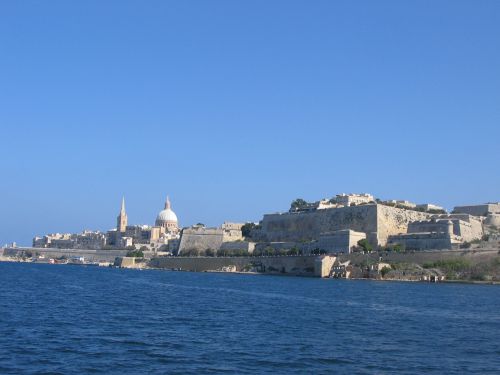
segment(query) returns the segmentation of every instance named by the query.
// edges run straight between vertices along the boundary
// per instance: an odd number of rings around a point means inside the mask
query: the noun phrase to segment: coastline
[[[313,278],[313,275],[299,274],[291,274],[276,272],[235,271],[213,270],[204,270],[200,271],[181,269],[171,269],[159,267],[152,267],[145,264],[137,267],[121,267],[110,264],[109,267],[116,268],[124,268],[136,270],[154,270],[172,272],[212,273],[227,274],[269,276],[276,276]],[[469,280],[465,279],[461,280],[451,280],[447,279],[438,281],[420,280],[407,278],[403,279],[387,278],[375,278],[352,277],[350,278],[339,278],[343,280],[362,281],[397,282],[408,283],[426,283],[437,284],[441,283],[452,284],[490,285],[500,285],[500,281],[492,280],[493,281],[481,280]],[[94,264],[78,264],[39,262],[8,257],[0,256],[0,263],[21,263],[44,264],[64,266],[65,265],[94,266]],[[322,278],[326,280],[333,280],[336,278]]]

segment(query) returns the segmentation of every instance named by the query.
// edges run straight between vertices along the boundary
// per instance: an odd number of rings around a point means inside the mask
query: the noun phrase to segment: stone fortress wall
[[[401,233],[406,233],[409,222],[428,219],[433,215],[426,213],[402,209],[378,204],[365,204],[362,205],[312,211],[264,215],[262,222],[262,229],[259,235],[259,240],[265,242],[287,242],[291,241],[302,242],[315,240],[322,234],[329,232],[349,229],[358,232],[366,233],[367,240],[374,245],[385,246],[389,235]]]
[[[241,231],[243,224],[226,222],[220,228],[209,228],[202,226],[195,226],[183,229],[181,236],[178,253],[180,255],[189,251],[204,251],[208,249],[215,251],[219,250],[224,243],[241,242],[243,239]],[[225,248],[231,248],[227,244]],[[239,248],[236,244],[234,247]]]
[[[485,204],[474,205],[462,206],[458,206],[454,208],[453,213],[462,213],[471,215],[476,216],[487,216],[491,213],[496,214],[494,213],[500,214],[500,203],[487,203]]]
[[[209,271],[221,271],[225,268],[234,267],[234,271],[238,272],[247,271],[252,271],[252,267],[257,272],[313,276],[314,272],[316,256],[294,256],[290,257],[282,256],[270,256],[268,257],[173,257],[153,258],[149,264],[151,267],[187,271],[204,272]]]
[[[59,258],[64,256],[69,259],[76,257],[84,257],[86,261],[95,262],[114,262],[116,257],[123,257],[127,255],[127,250],[103,250],[81,249],[68,249],[46,248],[22,247],[17,247],[15,248],[4,248],[2,255],[8,257],[17,257],[22,256],[24,252],[28,252],[45,256],[47,258]]]

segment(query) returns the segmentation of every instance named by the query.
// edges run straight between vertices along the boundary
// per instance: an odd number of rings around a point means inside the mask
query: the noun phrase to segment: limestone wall
[[[413,234],[390,235],[388,243],[392,245],[399,244],[404,246],[408,250],[417,250],[440,249],[452,249],[452,239],[449,234],[443,233],[412,233]]]
[[[265,241],[273,242],[302,241],[310,241],[318,238],[321,233],[347,229],[351,229],[359,232],[370,233],[375,233],[377,228],[377,204],[369,205],[346,207],[305,212],[274,214],[264,215],[262,223],[262,231]]]
[[[377,205],[377,244],[383,246],[387,243],[388,236],[407,232],[408,226],[410,222],[417,221],[428,220],[432,215],[426,213],[410,210],[401,209],[383,205]]]
[[[324,255],[326,256],[321,256],[315,259],[315,276],[318,277],[324,278],[329,276],[330,274],[331,269],[337,258],[333,256]]]
[[[297,275],[313,276],[316,256],[272,256],[268,257],[176,257],[154,258],[149,263],[151,267],[180,270],[201,272],[206,271],[216,271],[221,270],[225,267],[229,267],[233,266],[237,272],[247,271],[253,269],[257,270],[264,273],[271,273]]]
[[[220,248],[221,250],[236,251],[246,251],[250,253],[252,253],[253,252],[255,247],[255,243],[246,241],[231,241],[229,242],[224,242],[222,243]]]
[[[491,225],[495,226],[500,227],[500,214],[489,214],[485,222],[487,225]]]
[[[197,229],[184,229],[181,235],[180,243],[179,248],[179,254],[189,251],[193,250],[202,251],[209,249],[216,251],[220,248],[223,242],[223,232],[221,229],[209,228],[201,228]]]
[[[269,242],[289,242],[310,241],[318,238],[321,233],[347,229],[366,233],[368,241],[375,245],[385,245],[390,234],[406,233],[409,222],[431,218],[430,214],[421,212],[396,208],[383,205],[368,204],[366,205],[312,211],[265,215],[262,221],[261,240]]]
[[[357,246],[358,241],[366,238],[365,233],[348,230],[343,230],[339,231],[335,231],[327,234],[322,234],[319,238],[316,246],[320,249],[325,250],[329,253],[340,253],[338,252],[350,253],[355,246]]]
[[[122,257],[127,254],[127,250],[96,250],[74,249],[37,248],[6,248],[3,255],[12,257],[21,256],[23,252],[28,251],[33,254],[37,253],[43,255],[47,258],[59,258],[63,256],[67,258],[78,257],[84,257],[86,261],[95,262],[114,262],[116,257]]]
[[[464,250],[446,250],[424,251],[407,252],[403,253],[389,252],[380,252],[382,253],[375,252],[368,254],[355,253],[347,255],[342,255],[337,259],[341,262],[350,260],[352,264],[358,264],[366,262],[367,258],[371,262],[379,262],[381,257],[381,262],[398,263],[415,263],[422,264],[426,262],[432,262],[441,260],[458,259],[467,259],[474,263],[487,261],[499,256],[498,249],[492,250],[478,250],[474,251]]]
[[[458,206],[454,208],[453,213],[462,213],[469,214],[475,216],[486,216],[490,213],[500,213],[500,203],[490,203],[488,204],[473,205],[465,206]]]

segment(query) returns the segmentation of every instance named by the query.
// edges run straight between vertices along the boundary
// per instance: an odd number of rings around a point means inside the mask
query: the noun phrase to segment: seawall
[[[127,250],[98,250],[76,249],[63,249],[47,248],[18,247],[14,248],[3,248],[3,256],[8,257],[18,257],[23,255],[23,253],[28,252],[35,254],[43,255],[47,258],[59,258],[63,256],[67,258],[78,257],[84,257],[86,261],[97,262],[114,262],[116,257],[123,257],[127,255]]]
[[[250,271],[266,273],[308,276],[314,276],[315,264],[316,256],[266,256],[262,257],[176,257],[154,258],[149,262],[150,267],[198,272],[215,271],[221,271],[225,268],[232,268],[235,272]]]

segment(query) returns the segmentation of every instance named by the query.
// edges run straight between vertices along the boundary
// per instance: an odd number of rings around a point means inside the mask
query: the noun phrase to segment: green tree
[[[383,279],[387,273],[391,271],[391,268],[386,266],[382,268],[380,272],[382,277]]]
[[[261,226],[252,222],[248,222],[243,225],[241,229],[243,237],[248,238],[252,238],[252,232],[256,230],[261,229]]]
[[[396,244],[392,247],[392,249],[393,251],[398,252],[404,252],[404,246],[398,243]]]
[[[144,257],[144,255],[143,251],[139,250],[129,250],[126,255],[128,257]]]
[[[293,210],[297,210],[306,207],[308,204],[305,200],[301,198],[296,198],[291,204],[291,209]]]
[[[362,239],[357,242],[358,246],[360,246],[363,250],[363,251],[367,252],[371,252],[373,250],[373,246],[365,239]]]

